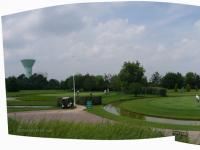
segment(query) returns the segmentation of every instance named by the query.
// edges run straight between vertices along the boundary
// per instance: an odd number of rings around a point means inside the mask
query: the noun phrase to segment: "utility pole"
[[[75,92],[76,92],[75,87],[75,82],[74,73],[73,76],[73,84],[74,96],[74,107],[76,107],[76,103]]]

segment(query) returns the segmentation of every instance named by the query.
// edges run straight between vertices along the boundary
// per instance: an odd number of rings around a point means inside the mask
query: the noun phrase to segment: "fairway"
[[[195,101],[195,97],[193,96],[187,95],[189,96],[186,95],[182,96],[178,96],[158,98],[149,98],[136,100],[125,102],[120,105],[121,108],[134,112],[151,116],[163,117],[168,118],[178,119],[195,120],[200,120],[200,104]]]
[[[7,106],[50,106],[56,108],[57,103],[57,99],[61,97],[73,97],[73,92],[69,91],[59,90],[31,90],[29,91],[23,90],[19,92],[8,92],[7,95]],[[126,94],[119,92],[112,92],[108,94],[104,94],[103,92],[93,92],[92,91],[93,96],[102,96],[102,103],[105,104],[117,101],[123,100],[127,100],[135,99],[134,95],[130,94]],[[8,108],[8,112],[22,111],[35,110],[37,109],[33,108],[25,109],[23,108]],[[81,92],[80,91],[79,96],[90,96],[90,94],[91,92]]]
[[[195,131],[199,131],[200,127],[197,125],[190,125],[180,124],[178,125],[166,123],[150,122],[141,118],[135,118],[122,114],[118,116],[111,113],[107,112],[103,109],[105,105],[111,104],[122,109],[128,110],[130,112],[136,112],[140,114],[144,114],[148,116],[157,116],[167,118],[179,119],[186,120],[200,120],[200,104],[195,103],[195,91],[180,93],[178,92],[168,91],[168,97],[162,97],[150,95],[140,96],[134,96],[134,94],[126,94],[122,92],[111,92],[107,94],[100,92],[92,92],[93,96],[102,96],[102,105],[95,106],[91,109],[86,111],[95,115],[98,117],[100,117],[114,121],[124,125],[128,125],[135,128],[141,127],[145,129],[150,128],[155,128],[165,130],[165,129],[174,130]],[[12,112],[16,112],[18,117],[24,116],[33,121],[35,117],[37,119],[43,116],[38,117],[34,114],[40,114],[40,110],[42,110],[41,114],[46,111],[53,112],[62,111],[56,106],[57,98],[64,96],[73,96],[73,92],[69,91],[59,90],[35,90],[29,91],[11,92],[7,93],[7,103],[9,115],[12,115]],[[84,92],[80,92],[79,95],[84,96],[89,96],[91,92]],[[45,134],[36,136],[46,136],[46,132]],[[65,121],[67,116],[63,116]],[[56,118],[63,117],[58,115]],[[52,106],[50,107],[43,107],[41,106]],[[67,120],[70,120],[70,117],[68,116]],[[122,138],[128,138],[126,135]],[[141,138],[139,137],[135,136],[135,138]],[[19,106],[25,106],[23,107],[17,107]],[[32,117],[28,115],[34,115]],[[25,113],[29,110],[30,112]],[[39,106],[38,108],[34,106]],[[9,133],[14,133],[13,131]],[[156,132],[155,135],[156,138]]]
[[[169,118],[177,119],[196,120],[200,120],[200,103],[195,102],[195,92],[183,93],[182,94],[170,91],[168,97],[148,96],[149,95],[137,97],[131,94],[125,94],[118,92],[112,92],[108,94],[104,94],[103,92],[92,92],[93,96],[102,96],[102,102],[105,106],[105,104],[120,102],[119,107],[120,107],[129,111],[147,115],[151,116],[155,116]],[[64,96],[73,96],[73,92],[68,91],[56,90],[39,90],[37,91],[24,91],[9,93],[7,93],[8,98],[7,103],[8,106],[51,106],[50,109],[56,109],[56,103],[58,98]],[[8,107],[8,112],[34,110],[47,109],[49,108],[17,108]],[[80,92],[79,96],[89,96],[90,92]],[[13,98],[15,100],[9,100]]]

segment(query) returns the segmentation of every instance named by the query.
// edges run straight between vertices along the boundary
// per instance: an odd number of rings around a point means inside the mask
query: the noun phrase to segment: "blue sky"
[[[5,16],[3,18],[3,31],[4,47],[6,76],[19,75],[25,71],[20,63],[20,59],[27,58],[35,58],[36,62],[33,68],[33,72],[43,73],[47,72],[49,78],[63,79],[74,73],[83,73],[100,74],[109,73],[114,74],[118,73],[124,61],[134,61],[138,60],[144,67],[146,71],[145,75],[149,77],[156,71],[163,75],[167,72],[180,72],[184,74],[189,71],[200,73],[199,65],[200,63],[200,7],[196,6],[185,5],[165,3],[145,2],[114,2],[110,3],[74,4],[46,8]]]

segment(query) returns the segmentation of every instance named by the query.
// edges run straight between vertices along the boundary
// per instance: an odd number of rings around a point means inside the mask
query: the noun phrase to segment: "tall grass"
[[[124,124],[119,123],[109,124],[101,123],[103,124],[97,124],[77,123],[73,123],[58,121],[51,121],[29,122],[25,122],[19,121],[12,119],[9,118],[8,122],[9,128],[9,134],[38,137],[60,138],[79,139],[102,139],[106,140],[108,139],[112,140],[117,139],[138,139],[149,138],[160,137],[163,135],[159,132],[155,131],[153,131],[149,128],[136,127]]]

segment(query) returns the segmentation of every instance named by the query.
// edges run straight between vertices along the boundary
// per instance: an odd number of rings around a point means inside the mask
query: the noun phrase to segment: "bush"
[[[134,93],[135,96],[139,95],[140,94],[141,94],[142,85],[139,83],[131,83],[128,88],[128,92],[126,93]]]
[[[154,95],[163,96],[161,97],[167,96],[167,90],[165,88],[155,87],[143,87],[141,90],[141,94],[146,95],[144,94]]]
[[[165,88],[155,87],[141,87],[141,84],[137,83],[133,83],[135,84],[130,84],[130,85],[127,91],[129,91],[126,93],[133,94],[136,96],[139,95],[146,95],[146,94],[150,95],[154,95],[163,96],[161,97],[167,96],[167,90]]]
[[[159,88],[159,96],[165,97],[166,95],[167,97],[167,90],[164,88]]]
[[[76,103],[80,105],[86,105],[86,102],[89,100],[91,100],[93,105],[101,105],[102,103],[102,97],[100,96],[79,96],[77,97],[76,98]]]

